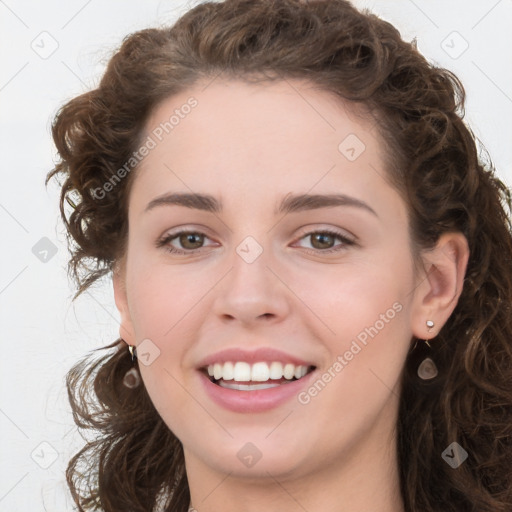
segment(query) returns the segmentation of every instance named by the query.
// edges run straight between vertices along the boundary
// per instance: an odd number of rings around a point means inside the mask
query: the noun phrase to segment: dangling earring
[[[417,372],[418,377],[422,380],[426,381],[434,379],[438,374],[438,370],[436,364],[430,357],[426,357],[421,363],[418,367]],[[435,324],[431,319],[426,321],[427,328],[430,333]],[[425,339],[424,341],[427,346],[431,348],[429,341]]]
[[[132,345],[128,345],[128,349],[131,356],[132,363],[136,358],[136,347]]]
[[[128,388],[132,389],[137,387],[140,385],[141,379],[138,370],[134,367],[133,367],[126,373],[123,379],[123,384]]]
[[[126,387],[131,389],[135,388],[139,386],[141,382],[141,378],[138,370],[135,366],[128,370],[123,379],[123,383]],[[132,346],[133,345],[128,345],[128,349],[131,356],[132,361],[135,361],[136,357],[136,347]]]

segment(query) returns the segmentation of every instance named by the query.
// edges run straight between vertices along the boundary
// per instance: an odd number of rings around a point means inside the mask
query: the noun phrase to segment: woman
[[[70,264],[82,292],[100,276],[112,272],[116,305],[121,315],[120,336],[101,359],[80,361],[67,375],[76,424],[99,432],[69,463],[67,478],[79,510],[254,511],[508,511],[512,505],[512,379],[511,366],[512,243],[509,194],[504,184],[478,158],[474,137],[463,122],[464,88],[451,72],[431,66],[391,25],[340,0],[314,1],[229,0],[197,5],[170,28],[146,30],[130,35],[112,59],[98,88],[68,102],[56,117],[52,134],[62,159],[47,177],[64,174],[60,208],[74,246]]]

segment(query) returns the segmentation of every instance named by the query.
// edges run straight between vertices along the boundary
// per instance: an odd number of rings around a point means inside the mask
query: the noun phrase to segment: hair
[[[464,87],[452,72],[432,65],[418,52],[415,42],[404,42],[396,28],[368,11],[358,11],[346,0],[228,0],[197,4],[170,27],[147,29],[129,35],[111,58],[98,87],[67,102],[56,115],[51,130],[60,158],[45,180],[62,175],[60,210],[67,232],[70,251],[69,272],[79,287],[75,298],[99,278],[112,272],[126,251],[128,198],[137,167],[99,199],[95,191],[111,179],[139,147],[147,118],[161,101],[199,82],[222,77],[251,81],[300,79],[334,95],[346,104],[365,107],[375,120],[386,147],[387,175],[407,204],[412,245],[423,251],[433,247],[444,232],[460,232],[468,239],[470,255],[461,295],[454,311],[432,345],[432,356],[440,371],[433,384],[421,383],[416,374],[417,351],[411,349],[402,372],[397,444],[401,494],[407,512],[509,512],[512,508],[512,239],[510,191],[496,175],[494,166],[464,121]],[[190,497],[181,444],[157,413],[143,385],[131,390],[121,384],[124,374],[133,364],[125,343],[120,339],[101,349],[109,351],[100,358],[85,357],[67,373],[68,393],[75,422],[82,429],[91,429],[96,435],[69,462],[66,478],[78,510],[90,510],[147,512],[162,504],[165,511],[186,512]],[[454,469],[443,460],[442,452],[455,441],[468,452],[467,460]]]

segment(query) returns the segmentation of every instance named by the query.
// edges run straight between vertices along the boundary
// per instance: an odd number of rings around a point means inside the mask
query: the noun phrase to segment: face
[[[115,278],[116,301],[121,313],[123,339],[138,346],[139,365],[144,384],[159,414],[184,445],[187,466],[255,477],[271,474],[284,479],[329,470],[357,456],[374,457],[384,449],[396,425],[400,376],[414,329],[416,276],[412,257],[406,205],[385,179],[384,147],[372,122],[350,111],[330,95],[295,81],[253,85],[220,79],[167,99],[155,109],[145,128],[153,143],[140,165],[130,193],[128,250],[120,273]]]

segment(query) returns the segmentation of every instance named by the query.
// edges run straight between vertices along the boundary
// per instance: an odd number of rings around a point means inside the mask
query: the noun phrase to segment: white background
[[[52,168],[55,153],[49,130],[51,119],[59,105],[96,85],[110,54],[128,33],[146,27],[168,24],[188,8],[184,1],[72,0],[67,2],[26,0],[0,0],[1,71],[0,76],[1,183],[0,194],[1,261],[0,266],[1,391],[0,404],[0,512],[61,512],[73,510],[65,493],[64,474],[68,459],[82,443],[71,417],[64,386],[64,375],[70,366],[89,351],[112,342],[118,335],[117,316],[108,279],[71,305],[72,288],[66,277],[67,252],[63,227],[58,218],[58,191],[55,184],[44,187],[45,174]],[[397,26],[406,41],[416,37],[420,51],[432,61],[457,73],[467,89],[467,120],[490,153],[502,179],[512,185],[512,0],[476,0],[470,1],[440,0],[361,0],[354,3],[359,7],[368,7]],[[45,236],[58,248],[56,255],[44,263],[33,254],[32,247]],[[52,55],[42,59],[32,47],[43,53],[51,49],[53,44],[59,46]],[[467,43],[468,49],[459,56]]]

